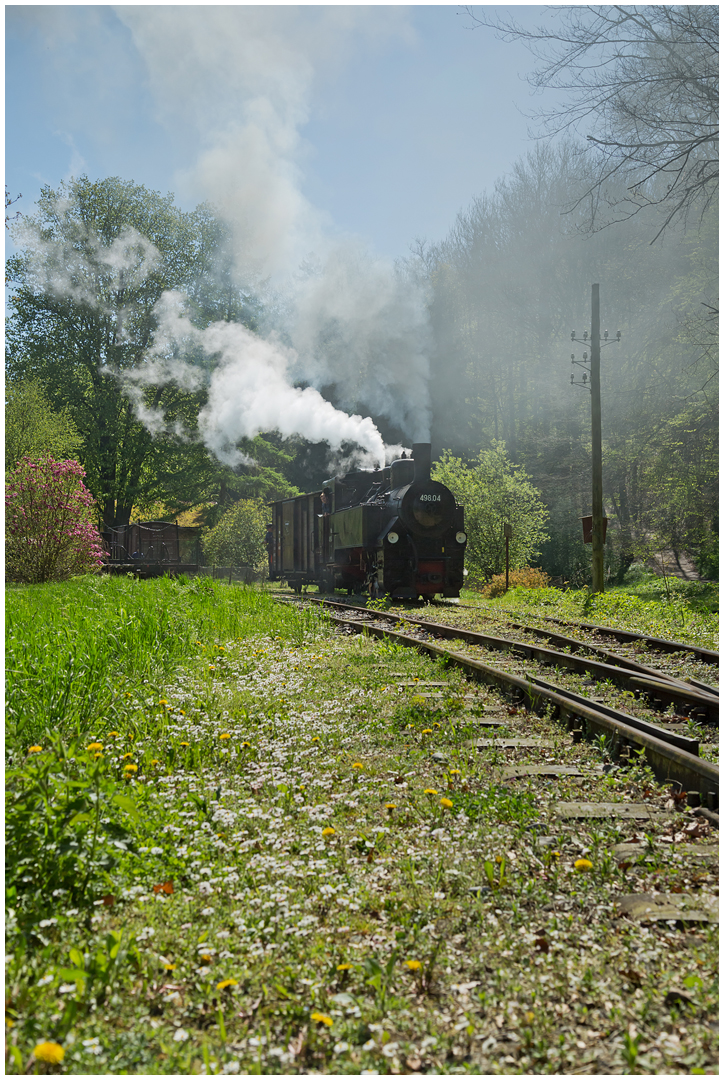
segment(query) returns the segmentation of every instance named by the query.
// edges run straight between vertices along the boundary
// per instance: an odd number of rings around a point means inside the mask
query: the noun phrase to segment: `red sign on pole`
[[[586,516],[581,519],[583,528],[583,542],[587,544],[592,542],[592,516]],[[607,528],[607,518],[603,516],[603,543],[605,544]]]

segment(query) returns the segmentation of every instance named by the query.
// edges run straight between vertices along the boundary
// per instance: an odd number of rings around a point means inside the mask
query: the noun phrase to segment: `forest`
[[[271,395],[283,356],[296,400],[323,400],[355,421],[370,416],[388,444],[411,445],[428,415],[435,460],[447,453],[473,466],[483,453],[505,453],[515,476],[538,493],[548,519],[533,561],[560,583],[586,584],[591,552],[582,542],[580,517],[590,513],[591,397],[580,376],[584,349],[570,341],[590,328],[591,284],[600,284],[602,327],[610,334],[602,352],[604,514],[608,517],[607,574],[619,583],[633,563],[670,557],[714,578],[718,567],[717,441],[718,227],[713,47],[718,38],[715,9],[651,8],[632,38],[647,45],[636,61],[611,53],[606,112],[574,78],[570,110],[542,120],[541,137],[491,191],[473,195],[442,240],[412,239],[409,254],[384,277],[372,264],[355,268],[382,298],[365,323],[338,314],[342,306],[320,301],[322,276],[313,259],[299,270],[297,291],[292,300],[259,281],[242,280],[234,261],[232,228],[212,205],[182,212],[171,194],[161,195],[127,179],[79,177],[44,190],[35,209],[23,207],[11,227],[17,251],[7,264],[6,471],[26,453],[78,458],[106,528],[140,518],[173,518],[212,526],[241,499],[267,501],[316,487],[354,458],[355,442],[339,424],[332,444],[323,423],[278,424],[262,389],[241,383],[237,400],[256,415],[242,426],[220,429],[212,409],[215,377],[237,345]],[[604,50],[623,32],[610,23],[593,27],[592,43]],[[581,19],[569,8],[569,55],[580,57]],[[542,86],[556,65],[545,41],[536,41],[546,59],[533,75]],[[583,137],[579,122],[582,109],[598,107],[598,127]],[[515,35],[515,26],[497,26],[502,35]]]

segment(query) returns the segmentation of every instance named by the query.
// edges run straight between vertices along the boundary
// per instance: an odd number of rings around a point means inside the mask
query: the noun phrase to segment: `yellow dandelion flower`
[[[103,750],[103,745],[98,742],[93,742],[86,747],[88,752],[97,752]]]
[[[124,772],[129,773],[134,773],[138,771],[138,766],[129,762],[128,764],[124,766]]]
[[[411,970],[414,971],[421,969],[422,965],[420,961],[415,959],[405,961],[406,966]]]
[[[111,738],[115,738],[120,736],[120,733],[117,731],[112,731],[108,733],[108,737]]]
[[[215,671],[216,669],[215,665],[209,665],[208,668],[209,671]]]
[[[190,743],[186,741],[182,741],[179,745],[182,747],[187,747],[191,744]]]
[[[336,969],[338,972],[342,972],[350,970],[353,968],[353,964],[347,962],[337,965]]]
[[[445,797],[440,799],[440,806],[448,809],[453,807],[453,802],[449,799]]]
[[[37,753],[42,751],[42,747],[38,745],[34,745],[30,747],[29,746],[28,753]]]
[[[127,760],[132,758],[133,756],[132,752],[128,752],[122,756],[121,760]]]
[[[313,736],[311,741],[320,741],[318,736],[315,736],[314,738]]]
[[[576,871],[581,872],[587,872],[593,869],[593,865],[592,862],[585,858],[581,858],[574,862],[574,867]]]
[[[422,735],[430,734],[434,733],[432,731],[432,729],[427,728],[429,729],[423,729],[421,732]]]
[[[200,958],[201,963],[207,965],[212,962],[212,958],[210,954],[202,954]]]
[[[525,1018],[528,1024],[531,1024],[535,1018],[535,1016],[534,1012],[530,1011],[529,1011],[525,1013]]]
[[[175,970],[177,965],[169,963],[170,964],[164,964],[164,970],[168,971],[172,971]]]
[[[179,715],[184,716],[186,715],[185,711],[181,709],[179,709],[178,712]]]
[[[94,760],[96,760],[103,759],[104,755],[101,753],[95,753],[94,756]]]
[[[162,699],[159,699],[159,705],[164,706],[168,705],[168,700],[164,698],[160,698]]]
[[[231,738],[231,734],[224,732],[226,733],[221,733],[219,737],[222,740],[227,740]]]
[[[322,837],[326,837],[335,835],[335,829],[331,827],[325,827],[322,831]]]
[[[329,1027],[333,1026],[333,1021],[331,1017],[325,1014],[317,1012],[312,1012],[310,1018],[311,1020]]]
[[[217,984],[217,991],[221,991],[238,985],[238,981],[232,978],[223,980]]]
[[[65,1052],[63,1047],[58,1043],[50,1041],[46,1041],[36,1045],[33,1051],[33,1056],[39,1061],[50,1064],[60,1064],[63,1060]]]
[[[162,763],[157,759],[152,759],[151,764],[153,766],[158,766]]]
[[[391,811],[397,808],[396,804],[392,803],[388,803],[384,805],[386,809]]]
[[[360,762],[354,762],[352,766],[353,768],[358,769],[363,769],[364,765]]]
[[[251,744],[247,741],[243,741],[241,745],[241,748],[250,748]]]
[[[433,795],[438,795],[438,790],[428,788],[424,790],[424,794]]]
[[[459,769],[454,768],[449,770],[449,775],[459,775],[461,774],[461,770]]]

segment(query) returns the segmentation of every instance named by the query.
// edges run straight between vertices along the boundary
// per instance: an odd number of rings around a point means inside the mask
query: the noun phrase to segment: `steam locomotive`
[[[404,598],[458,597],[464,578],[464,556],[467,539],[464,529],[464,510],[447,487],[431,479],[431,444],[415,443],[410,458],[400,458],[382,470],[353,472],[325,481],[322,491],[271,503],[271,530],[267,537],[271,580],[285,580],[296,591],[315,583],[323,593],[342,587],[350,593],[368,590],[373,594]]]

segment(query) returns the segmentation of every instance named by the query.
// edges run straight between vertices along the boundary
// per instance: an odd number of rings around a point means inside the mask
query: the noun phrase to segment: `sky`
[[[473,197],[489,190],[532,145],[527,115],[540,103],[523,79],[533,60],[522,44],[501,42],[490,29],[474,28],[460,6],[291,7],[25,6],[6,6],[6,183],[20,210],[29,214],[42,186],[85,173],[93,179],[116,175],[162,192],[173,191],[180,206],[187,209],[207,198],[224,201],[253,154],[253,145],[242,134],[231,147],[254,102],[267,104],[274,116],[273,132],[261,123],[275,160],[273,182],[285,196],[268,211],[277,214],[283,203],[290,222],[312,218],[328,234],[358,236],[383,258],[405,257],[415,239],[441,240]],[[527,24],[542,19],[541,7],[515,7],[516,16]],[[268,180],[262,169],[253,180],[262,187]]]

